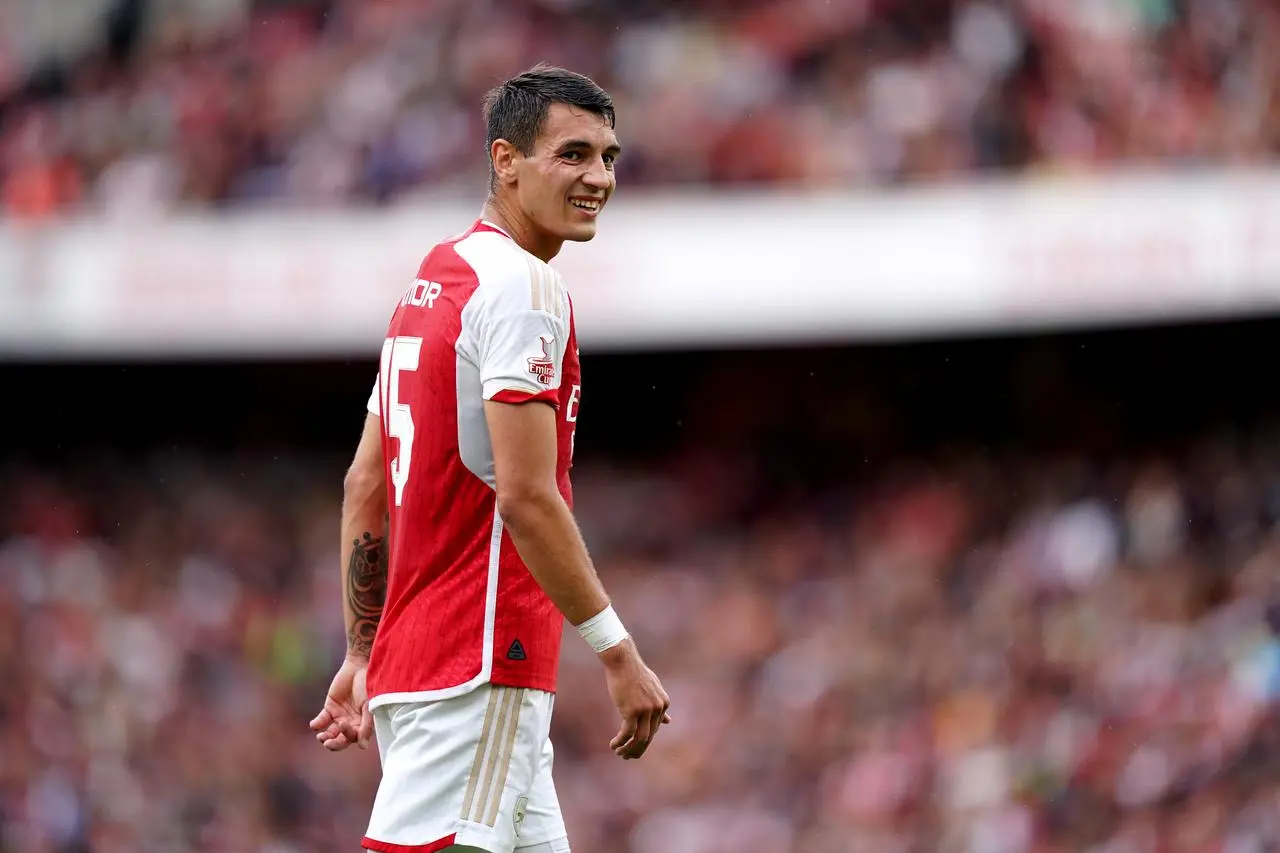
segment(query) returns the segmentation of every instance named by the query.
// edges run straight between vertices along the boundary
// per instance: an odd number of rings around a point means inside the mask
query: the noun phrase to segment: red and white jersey
[[[510,403],[547,402],[558,409],[558,486],[563,497],[573,505],[569,475],[580,388],[580,373],[571,302],[562,279],[550,266],[526,252],[498,228],[481,220],[463,235],[433,247],[394,312],[382,350],[379,375],[368,410],[381,416],[390,512],[391,543],[387,599],[370,658],[368,685],[372,705],[443,698],[464,693],[484,683],[555,691],[564,618],[523,564],[497,513],[493,456],[484,409],[486,399]]]

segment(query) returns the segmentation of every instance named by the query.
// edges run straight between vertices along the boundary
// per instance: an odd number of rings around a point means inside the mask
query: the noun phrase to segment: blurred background
[[[1267,853],[1280,850],[1280,416],[1275,377],[1280,288],[1280,5],[1264,0],[0,0],[0,616],[0,853],[316,853],[357,850],[379,773],[375,752],[324,753],[306,730],[343,651],[337,539],[342,474],[356,445],[386,319],[425,250],[479,214],[486,167],[478,97],[502,78],[544,59],[593,75],[617,100],[620,187],[595,242],[568,246],[556,262],[575,292],[585,385],[574,472],[581,525],[619,610],[672,695],[675,718],[643,762],[620,762],[606,750],[614,720],[598,665],[574,634],[567,637],[555,728],[556,778],[576,853]]]

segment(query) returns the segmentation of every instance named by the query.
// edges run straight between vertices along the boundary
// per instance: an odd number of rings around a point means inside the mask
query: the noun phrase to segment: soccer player
[[[311,727],[330,751],[367,743],[375,730],[383,769],[363,847],[385,853],[452,851],[565,853],[569,848],[552,778],[550,727],[563,622],[568,619],[597,653],[622,724],[610,747],[623,759],[640,758],[668,716],[669,699],[655,674],[645,665],[599,581],[572,515],[569,475],[581,389],[572,304],[562,278],[548,264],[566,241],[589,241],[615,185],[614,162],[619,152],[611,98],[587,77],[541,64],[497,86],[485,99],[491,189],[481,217],[467,231],[432,248],[393,313],[362,437],[344,484],[342,548],[348,652]]]

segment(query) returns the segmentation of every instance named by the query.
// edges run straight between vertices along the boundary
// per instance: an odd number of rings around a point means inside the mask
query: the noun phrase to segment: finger
[[[311,729],[319,731],[329,727],[333,721],[331,713],[325,708],[314,718],[310,721],[309,725]]]
[[[651,717],[651,731],[650,742],[652,742],[657,736],[666,716],[662,710],[656,710]]]
[[[672,719],[669,713],[664,713],[662,720],[663,724],[668,724],[668,725],[672,723]]]
[[[659,723],[657,717],[652,715],[641,716],[641,722],[637,729],[636,737],[618,753],[628,760],[635,760],[641,758],[647,751],[656,736]]]
[[[371,711],[366,705],[362,712],[360,725],[358,733],[358,741],[360,748],[367,749],[370,741],[374,733],[374,723]]]
[[[359,723],[354,723],[349,719],[339,720],[337,724],[339,732],[351,743],[355,743],[360,740]]]
[[[630,714],[623,718],[620,730],[610,743],[611,748],[616,751],[631,741],[635,734],[636,730],[636,720]]]
[[[332,752],[337,752],[345,749],[352,744],[346,737],[341,735],[324,742],[324,748]]]
[[[637,719],[636,732],[630,743],[625,745],[622,750],[626,757],[633,758],[638,758],[642,756],[647,748],[652,735],[651,726],[651,720],[649,714],[640,714]]]
[[[670,719],[665,711],[666,703],[664,702],[662,707],[655,708],[648,716],[649,730],[649,734],[640,751],[635,757],[638,758],[646,752],[656,738],[662,725]]]
[[[321,745],[330,743],[334,740],[347,740],[347,735],[341,734],[336,731],[321,731],[321,733],[316,735],[316,739],[321,743]]]

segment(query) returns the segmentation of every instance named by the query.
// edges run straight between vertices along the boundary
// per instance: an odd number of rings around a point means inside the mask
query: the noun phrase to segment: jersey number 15
[[[400,375],[402,371],[414,371],[418,369],[423,338],[401,336],[386,339],[381,352],[380,373],[380,389],[384,428],[388,436],[397,440],[396,455],[391,458],[389,466],[390,479],[394,487],[394,505],[401,506],[403,490],[408,480],[415,429],[409,405],[399,401]]]

